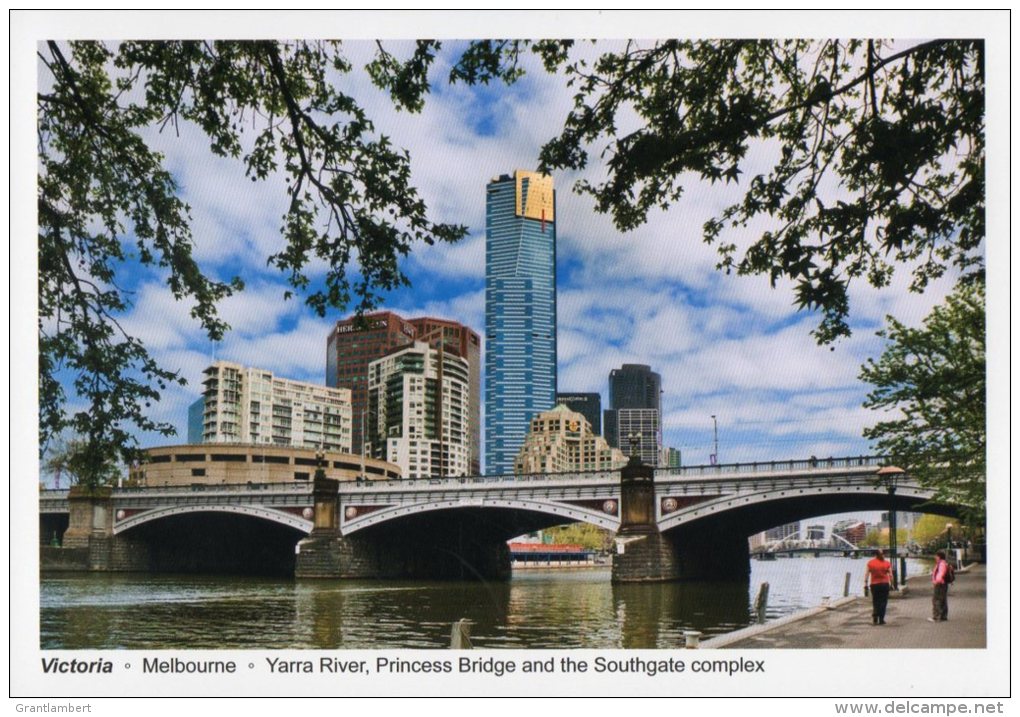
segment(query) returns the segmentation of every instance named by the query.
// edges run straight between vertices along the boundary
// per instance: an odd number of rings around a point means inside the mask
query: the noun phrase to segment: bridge
[[[254,570],[296,574],[300,577],[509,577],[510,561],[506,541],[518,535],[571,522],[585,522],[617,533],[614,578],[622,581],[688,578],[745,578],[749,569],[747,537],[773,526],[820,515],[859,510],[918,510],[955,516],[954,506],[932,504],[932,493],[903,476],[893,491],[875,475],[885,461],[877,456],[654,469],[633,463],[622,471],[370,481],[339,481],[320,477],[311,482],[224,484],[102,489],[93,492],[44,490],[40,494],[41,543],[62,535],[61,547],[44,546],[44,567],[66,564],[97,570]]]

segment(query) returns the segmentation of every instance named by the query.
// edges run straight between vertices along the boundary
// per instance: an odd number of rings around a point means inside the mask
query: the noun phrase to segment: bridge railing
[[[703,465],[655,469],[656,479],[694,479],[721,476],[757,476],[780,473],[809,472],[815,470],[877,468],[888,462],[888,458],[881,456],[857,456],[849,457]],[[482,485],[534,483],[549,483],[559,481],[615,482],[619,480],[619,469],[581,472],[517,474],[356,481],[343,481],[343,490],[360,489],[368,490],[408,488],[412,489]],[[232,483],[212,484],[198,483],[179,485],[119,487],[115,494],[125,496],[136,494],[172,494],[200,492],[215,492],[242,493],[257,491],[280,493],[312,492],[311,481],[283,483]],[[69,492],[65,489],[42,489],[40,499],[64,499]]]
[[[784,473],[825,469],[879,468],[889,460],[883,456],[857,456],[853,457],[828,458],[822,459],[814,458],[795,460],[705,465],[665,468],[656,469],[656,476],[685,477],[697,477],[727,474],[737,474]]]

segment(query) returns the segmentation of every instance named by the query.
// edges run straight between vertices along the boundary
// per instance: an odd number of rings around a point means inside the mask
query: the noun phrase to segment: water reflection
[[[683,583],[612,585],[608,569],[572,571],[540,570],[516,574],[510,582],[315,581],[235,576],[120,574],[44,575],[41,586],[41,642],[42,648],[83,649],[316,648],[320,649],[441,648],[448,646],[451,624],[463,618],[471,619],[473,644],[483,648],[674,648],[683,644],[683,631],[698,630],[707,637],[740,628],[751,623],[751,605],[761,582],[770,582],[769,620],[820,603],[822,596],[842,596],[846,573],[851,572],[851,591],[856,594],[863,583],[864,560],[806,558],[753,564],[750,580],[738,583]],[[913,565],[910,574],[924,569]]]

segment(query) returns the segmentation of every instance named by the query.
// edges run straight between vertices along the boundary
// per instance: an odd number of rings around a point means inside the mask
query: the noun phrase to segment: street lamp
[[[640,453],[639,447],[642,435],[638,432],[631,432],[628,436],[630,447],[631,458],[639,457]]]
[[[711,417],[713,421],[714,445],[714,450],[712,456],[712,465],[718,465],[719,463],[718,441],[717,416],[713,414]]]
[[[892,567],[892,589],[898,589],[897,552],[897,533],[896,518],[895,495],[898,482],[905,473],[903,469],[893,466],[884,466],[877,471],[880,480],[885,483],[889,498],[889,522],[890,536],[889,540],[890,560]]]

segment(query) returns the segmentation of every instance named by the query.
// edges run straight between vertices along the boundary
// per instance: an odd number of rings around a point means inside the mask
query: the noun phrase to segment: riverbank
[[[987,610],[986,587],[986,565],[972,564],[957,572],[957,579],[949,590],[949,621],[933,623],[926,620],[931,614],[931,585],[927,574],[908,579],[903,589],[890,597],[885,625],[872,625],[870,598],[850,597],[834,601],[830,606],[811,609],[762,625],[757,625],[703,641],[700,647],[708,649],[915,649],[983,648],[987,646],[986,623]]]

